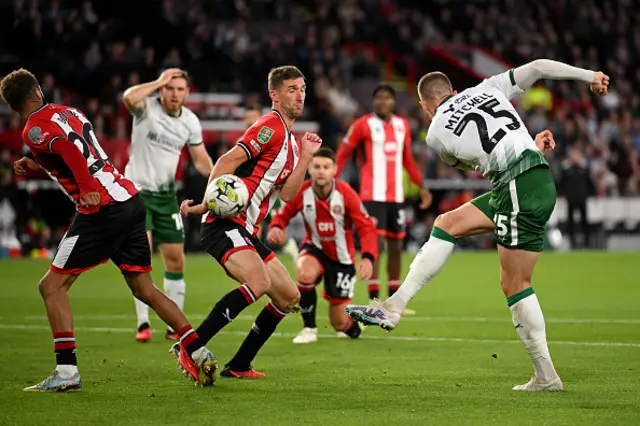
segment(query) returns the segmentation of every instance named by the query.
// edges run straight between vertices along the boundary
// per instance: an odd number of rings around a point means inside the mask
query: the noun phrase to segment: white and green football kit
[[[176,198],[176,181],[175,177],[182,149],[186,145],[195,146],[203,143],[202,128],[197,116],[188,107],[182,107],[180,115],[172,116],[166,113],[162,106],[159,98],[146,98],[144,111],[133,118],[132,141],[129,161],[125,169],[125,176],[140,186],[147,209],[147,230],[152,232],[153,241],[157,243],[180,243],[184,241],[183,227]]]

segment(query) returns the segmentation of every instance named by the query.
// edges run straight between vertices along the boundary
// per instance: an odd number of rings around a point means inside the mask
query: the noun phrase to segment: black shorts
[[[403,204],[399,203],[371,201],[364,201],[363,204],[367,210],[369,215],[373,218],[376,223],[376,227],[378,235],[390,238],[399,239],[403,239],[406,234],[406,225],[405,214]]]
[[[332,304],[340,304],[348,302],[353,298],[356,277],[356,270],[354,264],[343,264],[332,259],[312,244],[303,244],[300,251],[300,257],[305,256],[311,256],[317,259],[323,269],[323,276],[319,277],[316,286],[324,277],[324,286],[323,297]],[[301,291],[306,290],[302,287]]]
[[[141,196],[137,194],[127,201],[115,203],[103,207],[95,214],[76,214],[69,229],[60,243],[50,268],[54,272],[69,274],[79,274],[111,259],[118,266],[122,272],[151,272],[151,257],[149,243],[146,231],[146,208]]]
[[[242,226],[234,221],[223,219],[216,219],[212,222],[202,224],[201,233],[201,242],[204,249],[224,267],[224,265],[230,255],[236,252],[244,250],[251,250],[256,252],[265,263],[275,257],[275,253],[270,249],[258,238],[252,235]]]

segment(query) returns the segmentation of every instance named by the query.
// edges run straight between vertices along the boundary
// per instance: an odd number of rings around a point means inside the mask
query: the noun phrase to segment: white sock
[[[149,324],[149,309],[148,305],[134,297],[135,306],[136,310],[137,318],[137,325],[138,329],[142,324]]]
[[[183,277],[175,279],[167,277],[165,272],[164,285],[164,292],[169,298],[175,302],[181,311],[183,311],[184,307],[185,300],[186,284]],[[173,331],[169,326],[167,330]]]
[[[430,281],[438,274],[450,256],[455,246],[455,238],[446,232],[434,226],[430,239],[421,248],[411,264],[409,272],[400,288],[396,292],[396,293],[384,302],[385,306],[395,312],[402,312],[413,297]]]
[[[540,381],[546,383],[558,378],[557,374],[550,356],[547,344],[544,317],[538,300],[532,288],[530,287],[506,299],[511,309],[513,323],[525,348],[529,354],[533,363],[536,377]]]
[[[60,377],[64,379],[69,379],[79,372],[77,366],[73,365],[57,365],[56,370],[59,374]]]

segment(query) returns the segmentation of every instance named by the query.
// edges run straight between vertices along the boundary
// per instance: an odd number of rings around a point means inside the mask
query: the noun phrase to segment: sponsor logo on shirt
[[[41,128],[37,126],[34,126],[29,130],[28,134],[29,140],[35,144],[40,144],[45,141],[46,137],[48,136],[48,132],[43,133]]]
[[[252,139],[250,142],[250,144],[257,152],[261,152],[261,147],[256,141]]]

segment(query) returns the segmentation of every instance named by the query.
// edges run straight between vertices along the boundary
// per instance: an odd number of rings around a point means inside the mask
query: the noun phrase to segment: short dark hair
[[[323,158],[327,158],[331,159],[335,164],[336,160],[336,154],[331,148],[327,147],[320,147],[312,156],[312,158],[320,157]]]
[[[375,88],[373,92],[372,97],[374,97],[381,91],[389,93],[395,100],[396,96],[396,92],[395,89],[389,84],[383,83],[381,84],[380,84]]]
[[[4,100],[8,103],[12,110],[18,112],[23,109],[26,103],[33,95],[33,89],[40,87],[37,79],[32,73],[22,67],[21,69],[15,70],[3,78],[0,84],[0,92]]]
[[[296,79],[301,77],[305,80],[305,77],[301,71],[297,67],[288,65],[271,69],[268,75],[268,90],[274,90],[278,89],[282,85],[284,81],[289,80]]]
[[[420,97],[422,100],[429,99],[435,99],[452,93],[453,89],[450,80],[444,73],[436,71],[437,72],[431,72],[425,75],[419,80],[417,89]]]

